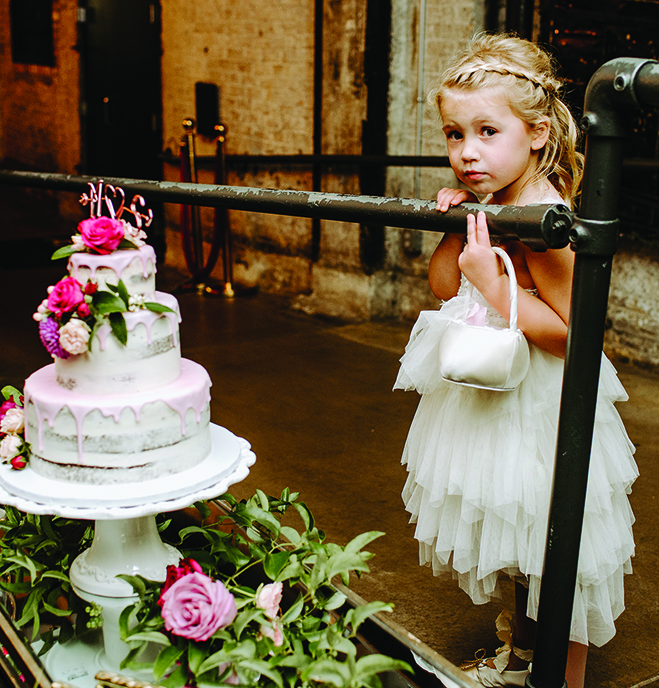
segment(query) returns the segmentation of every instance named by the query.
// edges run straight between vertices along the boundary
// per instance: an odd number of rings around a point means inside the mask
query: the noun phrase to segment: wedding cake
[[[101,183],[81,199],[92,205],[91,217],[80,224],[71,244],[57,251],[55,256],[68,256],[68,275],[48,289],[48,296],[35,312],[41,339],[55,361],[35,372],[26,380],[24,388],[25,439],[29,446],[29,466],[36,474],[47,479],[89,485],[137,483],[183,472],[200,464],[211,452],[210,411],[210,376],[200,364],[181,358],[178,327],[180,320],[177,298],[155,290],[156,257],[153,248],[144,242],[142,220],[150,221],[151,215],[142,215],[133,202],[131,209],[137,228],[121,218],[107,198],[110,187],[104,190]],[[110,210],[110,218],[100,214],[102,201]]]

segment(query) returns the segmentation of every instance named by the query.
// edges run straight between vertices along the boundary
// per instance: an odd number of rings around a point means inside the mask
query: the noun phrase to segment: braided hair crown
[[[476,90],[481,88],[500,87],[505,95],[514,114],[532,128],[543,118],[550,118],[550,135],[547,143],[540,153],[536,177],[546,176],[569,203],[576,197],[581,174],[583,158],[577,151],[579,133],[578,128],[568,108],[561,98],[562,81],[557,77],[557,67],[552,57],[535,43],[507,34],[479,34],[470,40],[466,48],[459,53],[444,72],[430,96],[441,112],[441,100],[450,89]]]

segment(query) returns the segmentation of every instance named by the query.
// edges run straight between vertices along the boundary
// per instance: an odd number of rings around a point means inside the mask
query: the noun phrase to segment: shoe
[[[518,671],[513,671],[505,670],[501,672],[487,665],[487,660],[482,660],[484,661],[469,669],[463,670],[465,674],[485,687],[512,686],[519,686],[523,688],[526,684],[526,678],[530,673],[529,669]]]
[[[486,650],[482,648],[475,653],[475,660],[463,663],[460,668],[471,678],[486,687],[505,686],[525,686],[526,678],[530,672],[530,666],[523,670],[513,671],[507,669],[512,654],[527,662],[532,662],[533,652],[529,650],[521,650],[513,645],[513,617],[510,612],[504,610],[496,620],[497,636],[505,644],[496,650],[496,657],[485,659]]]

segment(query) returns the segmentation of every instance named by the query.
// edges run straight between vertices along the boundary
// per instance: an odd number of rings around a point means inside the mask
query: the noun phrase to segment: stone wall
[[[0,2],[0,145],[0,159],[23,169],[77,173],[80,159],[79,89],[78,85],[79,59],[77,49],[77,0],[53,0],[53,15],[55,63],[53,67],[37,65],[16,64],[12,62],[9,8],[9,1]],[[69,194],[60,194],[60,209],[63,214],[75,215],[76,200]]]

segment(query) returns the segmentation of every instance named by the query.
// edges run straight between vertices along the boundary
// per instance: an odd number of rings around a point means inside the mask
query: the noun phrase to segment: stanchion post
[[[586,135],[586,158],[580,211],[570,232],[570,241],[576,253],[572,294],[572,300],[558,430],[556,457],[546,550],[538,611],[538,623],[532,672],[526,681],[527,688],[566,688],[565,677],[586,493],[612,262],[619,234],[618,203],[623,151],[623,138],[630,129],[628,112],[639,107],[634,90],[634,81],[647,60],[624,58],[606,63],[592,78],[587,89],[582,128]]]

